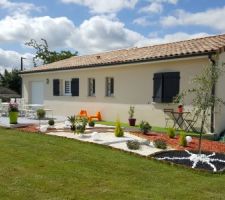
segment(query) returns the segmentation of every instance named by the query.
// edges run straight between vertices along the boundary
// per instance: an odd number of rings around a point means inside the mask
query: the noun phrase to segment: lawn
[[[190,200],[203,199],[218,199],[222,200],[225,196],[224,184],[225,178],[225,174],[209,174],[185,169],[180,167],[172,166],[156,161],[147,159],[105,147],[52,136],[20,132],[15,130],[8,130],[0,128],[0,199],[25,200],[45,200],[49,199],[54,200],[89,200],[112,200],[110,199],[127,200],[156,200],[160,199],[165,200],[186,199]]]

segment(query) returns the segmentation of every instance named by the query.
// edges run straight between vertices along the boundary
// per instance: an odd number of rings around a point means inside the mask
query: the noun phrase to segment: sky
[[[138,47],[170,42],[212,35],[225,33],[225,0],[0,0],[0,73],[5,69],[20,68],[20,57],[25,57],[24,64],[26,68],[33,67],[32,58],[35,52],[33,49],[25,45],[25,42],[34,39],[39,42],[43,38],[47,40],[49,45],[50,50],[69,50],[73,52],[78,51],[79,55],[91,54],[106,51],[137,46]]]

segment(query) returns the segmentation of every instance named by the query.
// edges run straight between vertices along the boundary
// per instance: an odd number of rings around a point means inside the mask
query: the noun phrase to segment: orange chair
[[[79,114],[80,117],[84,117],[89,118],[86,110],[81,110]]]
[[[97,119],[98,121],[102,121],[102,117],[100,112],[97,112],[96,115],[90,116],[89,119],[90,121],[94,119]]]

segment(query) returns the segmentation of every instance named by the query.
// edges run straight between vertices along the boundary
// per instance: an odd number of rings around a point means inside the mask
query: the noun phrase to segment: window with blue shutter
[[[71,81],[71,92],[72,96],[79,96],[79,78],[73,78]]]
[[[53,79],[53,96],[60,96],[60,80],[58,79]]]
[[[175,96],[176,96],[179,94],[180,86],[180,72],[168,72],[164,73],[158,73],[154,74],[154,78],[153,79],[154,83],[153,88],[153,100],[154,102],[163,103],[172,103]]]

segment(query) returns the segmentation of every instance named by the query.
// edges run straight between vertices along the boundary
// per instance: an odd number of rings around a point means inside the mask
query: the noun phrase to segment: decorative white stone
[[[189,143],[192,141],[192,137],[190,136],[186,136],[186,140],[188,144]]]
[[[95,141],[99,140],[100,136],[99,136],[98,132],[93,132],[92,135],[92,139]]]
[[[69,121],[65,121],[64,126],[64,128],[70,128],[71,124]]]
[[[41,126],[40,128],[40,132],[42,132],[43,133],[47,131],[47,126]]]
[[[189,155],[189,157],[170,157],[156,158],[159,160],[190,160],[192,163],[192,168],[195,168],[198,163],[201,162],[199,163],[204,163],[208,165],[212,168],[214,172],[217,172],[217,168],[216,167],[212,162],[213,162],[217,161],[215,162],[225,163],[225,160],[218,159],[214,158],[210,158],[216,154],[214,153],[213,153],[209,155],[204,154],[200,154],[192,153],[187,150],[185,150]]]

